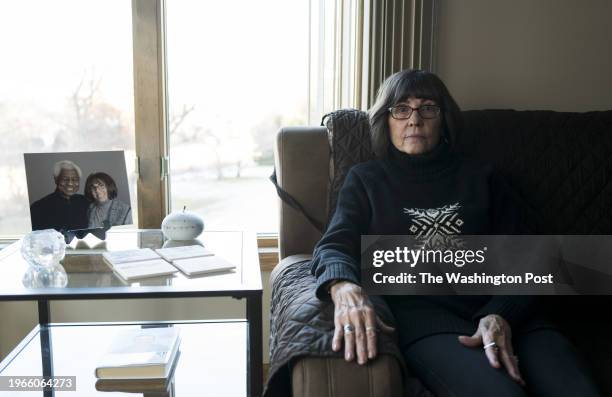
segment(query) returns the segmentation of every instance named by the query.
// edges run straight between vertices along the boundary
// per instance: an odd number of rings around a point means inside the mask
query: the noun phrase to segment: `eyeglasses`
[[[398,105],[388,108],[388,110],[394,119],[402,120],[411,118],[412,112],[416,110],[421,118],[426,119],[431,119],[436,118],[439,114],[441,110],[439,106],[435,105],[423,105],[417,108],[413,108],[407,105]]]

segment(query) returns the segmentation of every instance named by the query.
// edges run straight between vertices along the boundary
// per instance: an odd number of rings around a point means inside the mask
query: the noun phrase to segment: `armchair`
[[[367,160],[369,143],[366,135],[355,140],[356,129],[329,132],[326,127],[293,127],[280,129],[276,144],[276,167],[278,186],[293,197],[299,208],[284,201],[280,201],[280,224],[279,241],[281,261],[271,275],[272,294],[271,321],[271,367],[265,395],[324,396],[426,396],[431,394],[405,369],[394,339],[380,338],[380,358],[366,366],[343,362],[341,355],[331,352],[331,334],[333,330],[333,307],[314,298],[314,278],[309,274],[308,261],[321,232],[314,224],[326,224],[346,169],[352,164]],[[463,112],[465,124],[463,133],[458,139],[457,150],[465,155],[479,158],[494,164],[505,176],[529,206],[529,228],[541,234],[612,234],[612,111],[580,113],[568,113],[544,111],[480,110]],[[609,297],[555,296],[543,298],[544,307],[586,357],[605,395],[612,394],[612,381],[607,374],[612,373],[612,328],[601,317],[610,303]],[[382,299],[375,299],[376,310],[386,322],[394,322]],[[353,112],[361,122],[367,121],[363,113]],[[352,135],[348,148],[340,138]]]

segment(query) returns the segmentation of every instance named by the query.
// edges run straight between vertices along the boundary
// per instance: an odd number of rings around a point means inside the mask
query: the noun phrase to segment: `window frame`
[[[165,36],[165,0],[132,0],[133,58],[134,82],[134,101],[136,168],[137,174],[138,228],[160,228],[163,218],[168,214],[170,206],[170,188],[168,174],[168,121]]]
[[[159,228],[164,217],[169,213],[171,206],[171,196],[169,172],[169,139],[167,87],[166,28],[165,24],[166,0],[132,0],[133,57],[134,81],[134,101],[136,168],[138,175],[137,182],[138,228]],[[270,270],[278,261],[278,234],[257,233],[260,258],[264,270]]]
[[[370,0],[358,0],[354,1],[336,0],[335,8],[340,11],[340,21],[336,20],[338,55],[352,44],[356,47],[354,54],[350,52],[351,63],[346,65],[338,64],[334,69],[334,102],[338,105],[349,101],[351,106],[365,109],[373,102],[375,94],[384,77],[407,67],[428,69],[435,72],[435,52],[438,6],[436,1],[425,2],[421,0],[397,0],[381,3]],[[137,167],[138,227],[143,228],[159,228],[163,219],[169,213],[171,196],[169,176],[169,145],[166,43],[166,0],[132,0],[134,68],[134,111]],[[278,248],[278,234],[258,234],[259,247],[263,249]],[[321,94],[311,89],[313,81],[309,81],[309,94],[320,98]],[[308,118],[313,108],[312,98],[308,98]],[[346,22],[349,33],[344,32],[343,25],[347,16],[351,20]],[[311,2],[309,13],[313,18],[312,4],[318,0],[307,0]],[[313,80],[312,68],[308,78]]]

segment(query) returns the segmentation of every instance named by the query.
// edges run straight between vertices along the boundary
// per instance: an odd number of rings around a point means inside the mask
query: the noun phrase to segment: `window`
[[[0,67],[0,134],[2,141],[0,148],[0,183],[3,187],[0,197],[0,235],[13,235],[31,231],[23,152],[81,151],[124,149],[126,153],[132,207],[136,208],[136,182],[134,174],[134,132],[131,4],[125,1],[92,0],[85,2],[78,0],[36,1],[31,0],[0,2],[0,35],[3,39],[3,54]]]
[[[4,188],[0,200],[0,236],[19,234],[31,230],[22,152],[39,152],[125,149],[134,217],[140,216],[140,227],[158,227],[167,210],[187,208],[204,216],[207,229],[248,229],[263,232],[278,231],[277,196],[268,179],[273,167],[273,141],[280,126],[317,124],[323,113],[342,107],[367,108],[383,76],[410,65],[421,66],[433,47],[433,7],[406,0],[391,7],[361,0],[277,0],[218,2],[187,0],[55,0],[22,0],[0,3],[0,34],[4,37],[0,89],[0,182]],[[426,14],[428,23],[411,24],[413,17]],[[166,178],[165,157],[170,159],[170,179]],[[138,178],[133,169],[137,162],[140,168]]]
[[[203,216],[207,229],[246,229],[261,232],[278,232],[277,198],[273,185],[267,180],[273,169],[273,145],[276,133],[282,125],[307,125],[308,55],[308,0],[284,0],[213,2],[167,1],[167,55],[171,205],[174,211],[185,207]]]

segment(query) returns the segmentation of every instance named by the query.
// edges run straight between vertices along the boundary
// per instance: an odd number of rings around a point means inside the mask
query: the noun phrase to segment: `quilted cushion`
[[[485,160],[494,164],[504,173],[532,211],[529,227],[540,234],[612,234],[612,146],[612,111],[580,113],[566,113],[547,111],[484,110],[463,112],[465,127],[458,140],[458,151]]]
[[[354,165],[375,158],[371,148],[370,133],[370,125],[366,113],[355,109],[343,109],[331,113],[325,116],[323,120],[327,128],[330,146],[330,181],[328,201],[329,212],[327,221],[331,220],[336,208],[336,203],[339,191],[350,168]]]
[[[316,298],[315,293],[316,285],[314,277],[310,273],[310,258],[304,255],[297,255],[286,258],[276,267],[271,275],[272,290],[270,316],[270,375],[264,392],[264,396],[287,396],[292,392],[289,382],[289,363],[300,356],[337,357],[342,358],[342,352],[334,352],[330,349],[334,326],[334,308],[332,303],[323,302]],[[400,364],[405,378],[407,373],[397,343],[395,334],[391,335],[379,333],[379,353],[390,355],[396,358]],[[382,298],[373,296],[372,301],[377,313],[386,324],[394,325],[394,318]],[[419,381],[415,388],[422,388]]]

